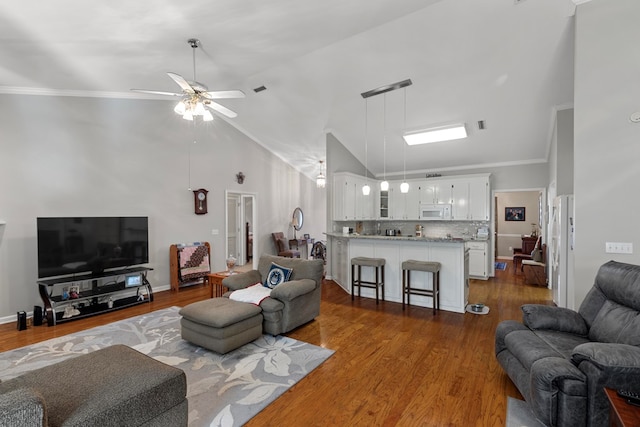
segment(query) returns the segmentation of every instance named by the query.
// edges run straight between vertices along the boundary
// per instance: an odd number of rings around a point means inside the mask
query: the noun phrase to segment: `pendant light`
[[[383,136],[383,180],[380,184],[381,191],[388,191],[389,187],[389,183],[386,179],[386,92],[383,98],[383,129],[384,127]]]
[[[406,144],[403,140],[403,181],[400,186],[401,193],[408,193],[409,189],[409,185],[406,181]],[[403,128],[407,129],[406,128],[406,87],[403,89],[404,93],[404,109]]]
[[[368,124],[368,101],[369,100],[365,99],[365,127],[364,131],[365,149],[365,177],[366,181],[362,188],[362,192],[364,196],[369,196],[371,188],[368,183],[368,138],[367,134]]]
[[[326,184],[326,177],[324,173],[324,164],[323,160],[319,160],[320,166],[320,171],[316,178],[316,182],[317,188],[325,188]]]

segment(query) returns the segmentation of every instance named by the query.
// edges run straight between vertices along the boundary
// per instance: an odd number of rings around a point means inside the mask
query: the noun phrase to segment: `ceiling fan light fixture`
[[[205,112],[205,109],[203,104],[199,101],[198,100],[195,104],[195,106],[193,114],[197,116],[203,116]]]
[[[415,145],[461,139],[466,138],[467,136],[466,128],[464,123],[431,128],[415,132],[405,133],[403,137],[407,145]]]
[[[204,121],[206,122],[211,121],[214,119],[213,115],[207,110],[206,109],[202,115]]]
[[[182,100],[178,102],[174,108],[174,112],[180,115],[184,115],[186,111],[186,107],[184,102]]]
[[[201,116],[204,122],[213,120],[213,116],[205,109],[205,105],[226,117],[233,118],[238,114],[223,105],[217,103],[212,99],[244,98],[245,94],[240,90],[209,91],[206,85],[196,80],[196,50],[200,45],[200,40],[193,38],[187,41],[192,48],[193,58],[193,81],[187,80],[180,75],[169,71],[167,75],[182,89],[182,93],[167,92],[163,91],[139,89],[131,89],[132,91],[157,95],[170,96],[182,96],[181,101],[176,104],[174,108],[175,113],[182,116],[183,119],[192,121],[195,116]]]

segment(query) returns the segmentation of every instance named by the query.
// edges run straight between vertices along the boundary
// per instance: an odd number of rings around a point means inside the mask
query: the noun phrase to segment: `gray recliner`
[[[272,335],[277,335],[285,333],[314,319],[320,312],[321,289],[323,270],[323,260],[309,260],[263,255],[259,259],[258,269],[243,273],[230,276],[222,281],[223,286],[228,287],[231,291],[245,288],[259,282],[264,282],[273,263],[292,269],[290,280],[276,286],[271,292],[271,296],[263,300],[260,304],[263,317],[263,331]]]
[[[563,308],[541,305],[523,305],[523,323],[512,320],[503,321],[496,327],[495,350],[497,359],[530,406],[536,417],[548,426],[607,426],[609,421],[609,408],[604,388],[625,389],[640,393],[640,266],[610,261],[600,267],[593,286],[577,312]]]

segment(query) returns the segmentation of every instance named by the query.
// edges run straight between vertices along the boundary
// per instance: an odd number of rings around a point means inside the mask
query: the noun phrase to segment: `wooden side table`
[[[616,391],[605,387],[605,393],[609,401],[610,409],[610,426],[623,427],[640,426],[640,407],[627,403],[625,399],[617,395]]]
[[[225,292],[229,289],[222,285],[222,280],[227,277],[229,277],[229,273],[226,271],[220,271],[222,272],[210,273],[208,276],[209,283],[211,284],[211,298],[222,297]],[[233,274],[238,274],[234,272]]]

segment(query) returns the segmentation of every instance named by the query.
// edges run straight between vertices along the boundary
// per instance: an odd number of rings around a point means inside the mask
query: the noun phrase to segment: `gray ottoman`
[[[187,426],[188,416],[187,386],[185,373],[180,369],[167,365],[124,345],[115,345],[31,371],[0,384],[0,397],[10,391],[18,391],[23,395],[15,401],[35,410],[39,404],[43,409],[38,418],[42,423],[29,423],[25,420],[0,419],[0,425],[99,426],[164,426],[168,427]]]
[[[262,323],[263,319],[261,308],[253,304],[235,301],[225,298],[212,298],[187,305],[178,312],[182,316],[181,323],[181,334],[182,338],[200,346],[214,351],[223,354],[235,349],[256,339],[262,335]]]

